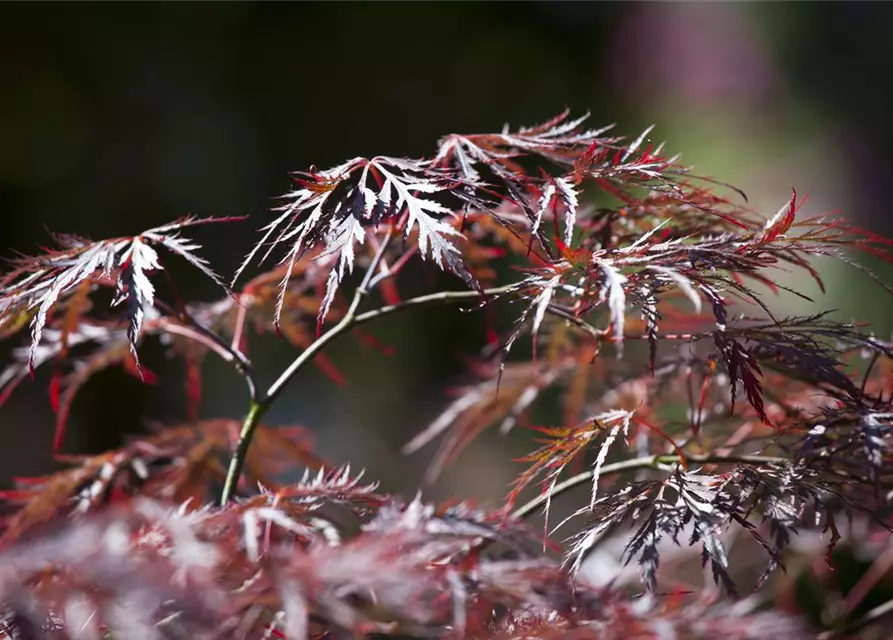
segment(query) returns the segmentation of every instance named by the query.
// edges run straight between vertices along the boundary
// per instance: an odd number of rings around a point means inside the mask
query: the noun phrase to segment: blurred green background
[[[48,239],[44,228],[99,237],[133,233],[184,215],[251,214],[251,221],[197,232],[218,272],[230,275],[250,247],[274,197],[290,188],[287,171],[330,166],[355,155],[428,155],[443,133],[488,131],[540,122],[569,106],[576,112],[591,110],[594,125],[618,122],[618,131],[634,136],[653,122],[656,136],[703,172],[743,187],[755,205],[770,215],[790,198],[790,185],[809,195],[806,212],[838,210],[865,227],[892,235],[893,100],[889,80],[893,50],[891,3],[598,3],[576,2],[479,3],[182,3],[0,4],[0,221],[4,248],[31,252]],[[320,451],[335,461],[350,460],[389,489],[412,496],[433,451],[402,459],[398,447],[446,406],[445,388],[463,381],[465,361],[483,342],[482,320],[455,310],[432,309],[386,320],[369,329],[397,351],[387,358],[347,338],[330,352],[351,381],[342,391],[313,368],[303,372],[268,416],[271,423],[305,425],[318,433]],[[103,373],[83,390],[74,408],[65,451],[94,452],[117,445],[125,434],[142,431],[144,418],[175,422],[185,415],[179,367],[151,344],[143,356],[163,381],[150,389],[117,370]],[[3,479],[52,469],[52,420],[44,372],[20,387],[0,413],[4,458]],[[521,466],[508,458],[531,450],[531,434],[518,430],[507,439],[487,433],[430,492],[438,497],[461,493],[497,500]],[[827,305],[875,324],[880,335],[889,336],[891,304],[881,290],[853,269],[830,272]],[[203,417],[241,416],[247,406],[243,384],[224,365],[208,362]],[[252,354],[267,384],[295,354],[289,346],[269,337],[253,342]],[[209,300],[218,295],[187,266],[170,260],[184,296]]]

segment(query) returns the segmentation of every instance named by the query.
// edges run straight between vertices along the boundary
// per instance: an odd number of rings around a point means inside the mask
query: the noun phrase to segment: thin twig
[[[480,298],[482,292],[473,290],[440,292],[407,300],[397,304],[389,305],[361,314],[357,314],[358,307],[369,290],[370,274],[374,273],[377,262],[373,261],[356,293],[347,312],[338,323],[314,342],[297,357],[270,387],[265,394],[253,402],[243,424],[238,443],[230,462],[221,498],[221,504],[226,504],[232,496],[239,477],[254,432],[260,420],[269,409],[273,402],[296,373],[332,341],[355,326],[383,316],[407,309],[439,302],[452,302]],[[492,296],[509,292],[518,287],[513,284],[482,291],[485,296]]]
[[[515,518],[522,519],[527,517],[548,501],[558,495],[577,486],[591,481],[593,474],[593,470],[587,470],[569,478],[561,483],[556,484],[548,494],[542,494],[534,498],[517,509],[511,514]],[[600,477],[640,469],[651,469],[658,468],[662,465],[677,463],[683,461],[679,455],[654,455],[640,458],[634,458],[603,466],[600,471]],[[740,464],[763,465],[784,462],[785,458],[757,455],[689,455],[684,458],[688,463],[705,464]]]
[[[259,387],[253,365],[247,357],[238,347],[222,338],[219,334],[205,326],[185,310],[176,312],[165,304],[159,301],[158,306],[165,309],[168,314],[184,324],[180,325],[168,321],[165,328],[168,332],[178,334],[203,344],[219,355],[222,359],[230,363],[244,378],[248,387],[249,395],[252,401],[257,400]]]
[[[231,458],[221,496],[221,505],[227,504],[233,494],[241,474],[242,468],[255,431],[261,419],[287,384],[296,373],[330,342],[349,329],[355,323],[358,309],[368,292],[370,283],[391,240],[392,234],[390,230],[382,241],[365,273],[362,281],[356,290],[346,313],[338,323],[315,341],[295,359],[261,397],[254,396],[243,424],[236,448]]]
[[[571,311],[568,311],[554,304],[547,305],[547,312],[566,320],[589,334],[598,341],[606,337],[610,332],[609,330],[600,330],[593,326]]]
[[[411,308],[442,302],[455,302],[466,300],[479,299],[483,296],[494,296],[513,291],[517,288],[518,284],[512,284],[480,291],[476,290],[445,291],[429,294],[406,300],[396,304],[388,305],[357,315],[353,321],[354,325],[361,324],[385,315]]]
[[[472,290],[444,292],[418,297],[361,314],[356,313],[359,304],[368,291],[368,284],[364,283],[358,288],[348,311],[337,324],[321,336],[298,356],[269,388],[265,394],[253,402],[243,424],[238,443],[230,462],[221,498],[221,504],[226,504],[232,496],[242,468],[254,432],[260,420],[284,388],[299,370],[309,362],[328,344],[355,326],[380,317],[403,310],[437,302],[467,300],[481,297],[481,292]],[[511,285],[483,291],[487,295],[495,295],[512,290],[517,285]]]
[[[340,321],[331,329],[321,336],[298,356],[270,387],[264,396],[264,405],[269,406],[299,369],[310,360],[330,342],[356,324],[358,309],[370,289],[370,283],[391,240],[391,233],[389,232],[382,241],[360,284],[356,290],[347,311]]]

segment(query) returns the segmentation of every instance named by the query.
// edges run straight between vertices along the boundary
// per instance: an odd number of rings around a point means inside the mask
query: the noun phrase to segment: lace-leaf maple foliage
[[[626,141],[565,112],[542,125],[494,134],[447,135],[428,158],[358,157],[331,169],[300,171],[227,288],[182,232],[203,220],[188,218],[126,238],[97,241],[56,235],[60,249],[17,259],[0,283],[0,337],[11,340],[30,326],[30,335],[0,373],[0,401],[37,368],[50,368],[50,397],[57,416],[56,451],[78,392],[98,370],[116,366],[153,382],[136,357],[143,340],[158,340],[184,364],[187,416],[111,451],[87,456],[59,456],[68,468],[8,490],[0,544],[0,629],[9,638],[330,638],[375,636],[476,638],[815,637],[807,621],[771,605],[773,577],[805,529],[821,534],[829,550],[859,529],[887,536],[890,499],[891,345],[859,325],[835,322],[820,305],[808,316],[785,316],[771,294],[808,295],[778,281],[781,270],[797,270],[825,290],[813,258],[832,257],[863,270],[852,250],[890,261],[890,241],[835,218],[805,215],[796,190],[775,215],[760,216],[733,187],[694,174],[650,140],[652,129]],[[260,424],[279,394],[312,361],[342,385],[348,378],[323,350],[347,332],[364,345],[380,346],[361,325],[423,305],[464,304],[487,312],[491,327],[467,376],[446,409],[404,447],[409,454],[442,439],[426,479],[432,483],[484,429],[529,428],[536,438],[503,505],[477,506],[470,498],[438,505],[388,494],[343,462],[322,460],[306,430]],[[200,415],[202,362],[219,357],[247,382],[246,418]],[[177,254],[226,290],[216,302],[184,303],[149,279],[162,268],[157,248]],[[248,354],[252,335],[272,328],[298,352],[292,364],[264,391]],[[401,273],[425,260],[457,277],[457,288],[409,294]],[[825,638],[866,627],[884,611],[857,617],[828,619]],[[557,525],[549,515],[557,500],[579,486],[587,492]],[[549,424],[530,423],[530,411],[553,398],[561,402]],[[95,294],[107,287],[124,309],[118,316],[95,306]],[[276,253],[280,262],[237,287],[247,269]],[[356,268],[364,274],[349,296],[343,286]],[[494,314],[508,311],[514,321],[499,333]],[[546,533],[526,520],[543,509]]]

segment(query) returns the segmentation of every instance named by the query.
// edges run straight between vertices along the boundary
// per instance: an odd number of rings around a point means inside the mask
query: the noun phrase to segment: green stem
[[[593,476],[593,470],[587,470],[569,478],[561,483],[556,484],[548,494],[542,494],[526,503],[513,512],[513,517],[520,519],[526,518],[549,500],[566,491],[591,480]],[[600,471],[600,477],[632,470],[657,468],[661,465],[683,462],[679,455],[653,455],[640,458],[634,458],[603,466]],[[700,464],[745,464],[760,465],[784,462],[784,458],[756,455],[693,455],[684,457],[686,462]]]
[[[481,292],[472,290],[462,291],[446,291],[410,299],[397,304],[385,306],[362,314],[357,314],[357,310],[368,291],[368,278],[365,279],[356,292],[347,312],[338,323],[314,342],[297,357],[262,396],[257,397],[252,403],[241,430],[238,443],[230,462],[220,500],[221,505],[225,505],[232,498],[243,468],[246,455],[257,426],[275,400],[295,374],[331,342],[355,326],[383,316],[407,309],[440,302],[469,300],[481,297]],[[498,295],[512,290],[517,285],[509,285],[485,290],[484,295]],[[366,275],[373,273],[375,269],[370,269]]]
[[[337,324],[315,341],[296,358],[282,373],[263,395],[254,400],[244,421],[237,446],[229,465],[220,502],[223,506],[231,499],[241,474],[245,458],[257,425],[295,374],[316,356],[327,345],[356,325],[406,309],[442,301],[458,301],[481,297],[478,291],[466,291],[444,292],[411,299],[395,305],[390,305],[362,314],[357,315],[357,310],[367,292],[366,288],[362,285],[358,289],[347,312]],[[484,292],[493,295],[507,291],[511,287],[502,287]]]
[[[253,436],[258,424],[286,385],[296,373],[330,342],[350,328],[356,319],[357,310],[368,292],[370,283],[383,257],[392,237],[392,231],[388,230],[365,273],[362,281],[356,290],[346,313],[338,323],[315,341],[296,358],[262,396],[253,398],[249,411],[243,423],[238,443],[229,464],[220,501],[221,506],[226,505],[235,492]]]
[[[289,365],[263,395],[253,394],[251,406],[242,426],[238,443],[229,464],[220,501],[221,505],[227,504],[235,492],[254,433],[260,421],[295,374],[331,342],[355,326],[383,316],[407,309],[438,302],[468,300],[482,297],[482,292],[473,290],[440,292],[415,298],[358,315],[360,306],[373,285],[384,278],[375,279],[375,273],[380,264],[391,238],[390,232],[382,241],[351,301],[348,310],[339,322],[310,345]],[[483,295],[498,295],[513,290],[517,285],[513,284],[483,291]]]
[[[480,299],[482,295],[482,291],[472,290],[463,290],[461,291],[446,291],[429,294],[406,300],[396,304],[384,306],[374,310],[366,312],[355,317],[353,321],[354,325],[361,324],[385,315],[411,308],[442,302],[457,302],[465,300]],[[517,288],[518,284],[511,284],[500,287],[482,290],[484,296],[494,296],[509,292]]]
[[[242,470],[253,435],[262,415],[266,410],[265,406],[257,401],[253,400],[243,424],[237,445],[231,459],[221,497],[221,506],[227,504],[233,494]]]
[[[264,395],[253,402],[243,424],[236,449],[230,461],[221,498],[221,505],[228,503],[232,496],[241,474],[247,452],[258,424],[287,384],[302,367],[313,359],[326,345],[345,332],[354,324],[356,317],[356,310],[365,294],[365,289],[361,286],[355,294],[349,310],[338,323],[315,341],[292,362],[269,388]]]

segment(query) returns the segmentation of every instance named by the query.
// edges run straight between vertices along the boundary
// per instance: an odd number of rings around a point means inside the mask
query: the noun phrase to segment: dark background
[[[47,241],[46,228],[99,238],[133,233],[184,215],[251,214],[248,222],[196,232],[215,268],[228,277],[251,246],[273,198],[289,188],[288,171],[330,166],[355,155],[417,156],[431,153],[438,137],[449,132],[478,132],[538,123],[565,108],[592,112],[593,124],[618,123],[618,131],[635,136],[643,127],[656,122],[655,134],[702,172],[741,186],[769,216],[790,198],[790,185],[810,194],[807,211],[837,210],[877,232],[893,233],[891,170],[893,99],[890,95],[893,3],[658,4],[562,2],[494,3],[229,3],[3,3],[0,7],[0,235],[7,250],[31,252]],[[398,447],[445,407],[444,388],[462,381],[465,358],[475,353],[484,337],[480,320],[452,310],[434,309],[384,321],[370,330],[397,350],[389,359],[347,340],[332,348],[332,356],[351,380],[342,392],[312,368],[303,372],[268,416],[272,423],[305,425],[318,433],[322,454],[366,468],[387,489],[414,492],[431,451],[403,460]],[[148,389],[118,370],[99,374],[77,399],[66,444],[68,452],[98,452],[143,429],[142,419],[182,420],[184,403],[177,363],[165,361],[162,350],[148,345],[144,358],[167,381]],[[34,384],[25,382],[0,412],[5,478],[51,469],[52,415],[46,397],[47,372],[40,372]],[[518,430],[507,441],[489,433],[471,448],[433,493],[464,493],[497,500],[519,468],[509,457],[532,449],[530,434]],[[872,321],[883,336],[890,335],[890,300],[855,271],[827,267],[828,304],[844,315]],[[222,365],[208,363],[203,417],[240,417],[247,404],[241,381]],[[274,338],[254,341],[252,354],[267,384],[296,353]],[[193,271],[172,259],[170,266],[184,295],[206,300],[218,295]]]

